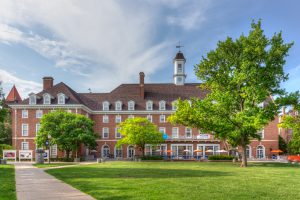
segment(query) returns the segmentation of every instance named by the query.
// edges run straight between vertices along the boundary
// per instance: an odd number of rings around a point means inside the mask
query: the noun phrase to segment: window
[[[106,101],[102,103],[102,107],[103,111],[108,111],[109,109],[109,102]]]
[[[256,154],[257,158],[261,159],[265,157],[265,150],[263,146],[258,146],[257,149],[257,156]]]
[[[28,124],[22,124],[22,136],[28,136]]]
[[[123,157],[122,154],[122,147],[119,147],[115,146],[115,158],[122,158]]]
[[[29,104],[32,105],[36,104],[36,95],[35,94],[31,94],[29,97]]]
[[[192,129],[187,127],[185,129],[185,134],[186,138],[192,138]]]
[[[166,132],[165,129],[166,131],[165,127],[159,127],[159,132],[164,133]]]
[[[159,110],[166,110],[166,102],[164,101],[160,101],[159,104]]]
[[[177,110],[177,101],[173,101],[172,104],[172,110]]]
[[[72,110],[67,110],[68,113],[72,113]]]
[[[22,110],[22,118],[28,118],[28,110]]]
[[[115,128],[115,138],[121,138],[121,133],[119,132],[119,128]]]
[[[36,125],[36,134],[37,134],[40,128],[40,124],[38,122]]]
[[[36,110],[36,118],[42,118],[43,112],[42,110]]]
[[[59,94],[58,95],[58,104],[65,104],[65,95],[61,93]]]
[[[102,157],[105,157],[103,158],[108,157],[109,157],[110,152],[109,147],[108,145],[104,145],[102,148]]]
[[[122,116],[119,115],[115,116],[115,123],[121,123],[121,117]]]
[[[183,64],[179,64],[177,65],[178,67],[177,73],[182,73],[183,72],[182,68],[183,70],[182,65]]]
[[[246,148],[246,156],[247,158],[251,158],[251,146],[247,145]]]
[[[160,123],[165,123],[165,115],[160,115]]]
[[[109,128],[105,127],[103,127],[102,132],[102,137],[105,138],[109,138]]]
[[[129,119],[133,119],[134,117],[134,115],[129,115],[128,117]]]
[[[43,95],[44,104],[48,104],[47,105],[51,104],[51,100],[50,95],[46,93],[46,94]]]
[[[128,110],[135,110],[135,102],[133,101],[129,101],[128,104]]]
[[[109,116],[108,115],[104,115],[103,118],[103,123],[109,123]]]
[[[27,142],[22,142],[21,146],[22,145],[21,149],[22,147],[22,150],[29,150],[29,143]]]
[[[152,115],[147,115],[147,119],[151,122],[152,122]]]
[[[151,101],[147,101],[146,104],[146,110],[153,110],[153,102]]]
[[[264,137],[264,129],[261,130],[256,133],[260,136],[261,139],[265,138]]]
[[[172,138],[178,138],[179,134],[178,136],[178,127],[173,127],[172,130]]]
[[[121,101],[117,101],[116,103],[115,101],[115,110],[119,111],[122,110],[122,102]]]

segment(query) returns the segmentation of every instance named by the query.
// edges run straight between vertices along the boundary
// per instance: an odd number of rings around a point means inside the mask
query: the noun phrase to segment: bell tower
[[[173,74],[174,84],[177,85],[184,85],[185,83],[186,74],[185,73],[185,66],[186,60],[182,52],[180,51],[180,47],[183,47],[179,45],[180,46],[176,46],[176,48],[179,48],[179,50],[175,57],[173,61],[174,65],[174,76]]]

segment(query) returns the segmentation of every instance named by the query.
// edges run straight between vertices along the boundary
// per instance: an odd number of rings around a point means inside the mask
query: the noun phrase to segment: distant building
[[[89,157],[94,153],[98,157],[109,157],[129,159],[141,152],[132,145],[124,145],[120,148],[116,148],[116,142],[123,136],[118,132],[117,125],[128,118],[139,117],[144,117],[156,124],[159,130],[168,136],[164,143],[156,147],[146,146],[146,154],[150,155],[157,154],[169,156],[178,159],[183,159],[189,156],[206,156],[214,154],[218,154],[218,150],[224,149],[223,143],[212,135],[208,133],[204,133],[200,132],[196,129],[182,126],[174,126],[166,121],[167,117],[176,111],[176,106],[175,102],[179,98],[188,100],[193,97],[203,99],[208,92],[199,88],[199,83],[186,83],[185,64],[186,60],[182,52],[178,51],[173,61],[174,65],[173,83],[164,83],[158,84],[144,83],[145,73],[139,72],[139,83],[135,84],[122,84],[108,93],[78,93],[62,82],[54,85],[52,77],[43,77],[43,90],[38,93],[30,93],[28,98],[22,101],[15,87],[14,86],[7,98],[12,112],[13,146],[18,150],[35,150],[36,146],[34,140],[39,129],[42,115],[57,109],[63,109],[69,112],[85,115],[90,118],[95,122],[94,130],[100,136],[97,140],[98,145],[96,152],[84,147],[81,148],[81,155]],[[262,141],[253,140],[247,149],[247,154],[249,158],[271,158],[271,149],[278,149],[278,116],[275,120],[265,127],[260,133],[262,137]],[[51,153],[51,157],[64,156],[64,152],[59,152],[56,146],[52,146]],[[193,152],[198,149],[202,150],[198,152]]]

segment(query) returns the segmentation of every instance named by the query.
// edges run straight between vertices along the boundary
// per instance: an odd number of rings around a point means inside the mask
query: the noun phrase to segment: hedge
[[[228,155],[211,155],[213,156],[209,156],[208,159],[209,160],[233,160],[234,158],[234,156]]]

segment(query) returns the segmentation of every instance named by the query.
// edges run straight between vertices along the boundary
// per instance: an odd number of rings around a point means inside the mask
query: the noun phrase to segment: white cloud
[[[37,92],[41,91],[42,85],[38,83],[31,81],[22,79],[13,74],[10,73],[4,70],[0,69],[0,81],[3,83],[4,87],[4,93],[8,94],[13,85],[16,85],[17,89],[19,92],[22,98],[26,98],[30,92]]]

